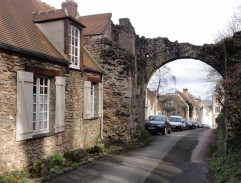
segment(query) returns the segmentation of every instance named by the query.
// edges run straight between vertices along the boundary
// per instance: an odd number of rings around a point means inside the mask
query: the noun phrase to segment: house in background
[[[158,103],[157,96],[157,91],[152,91],[148,88],[146,89],[145,106],[145,119],[146,119],[151,115],[163,115],[163,110],[162,106]]]
[[[213,127],[212,122],[212,114],[213,116],[212,111],[208,106],[209,105],[203,104],[202,115],[202,119],[201,123],[204,124],[206,124],[210,126],[211,127]]]
[[[212,115],[213,113],[212,120],[212,127],[217,127],[216,119],[221,112],[222,108],[222,106],[218,100],[217,99],[218,94],[216,93],[218,92],[214,91],[212,97]]]
[[[202,104],[201,99],[195,99],[194,96],[189,93],[188,89],[183,89],[183,92],[179,92],[179,93],[186,102],[188,103],[189,107],[190,116],[190,120],[195,121],[201,122],[202,120]]]
[[[159,95],[159,101],[164,107],[165,114],[168,118],[173,115],[178,115],[184,117],[182,118],[186,118],[186,117],[189,112],[189,108],[186,102],[180,97],[178,93],[173,93],[175,94],[171,94]]]
[[[77,9],[77,3],[71,0],[67,0],[62,3],[62,9],[58,10],[45,4],[37,0],[0,0],[0,25],[1,29],[0,46],[0,104],[1,108],[0,115],[0,173],[12,170],[18,170],[40,159],[44,159],[53,154],[62,154],[65,152],[94,145],[96,138],[103,135],[103,70],[92,55],[84,46],[83,41],[84,31],[86,27],[81,21]],[[103,32],[103,28],[109,17],[99,27],[98,31]],[[91,17],[82,17],[87,22],[92,22]],[[93,21],[96,21],[96,17],[92,17]],[[96,26],[91,28],[94,30]]]

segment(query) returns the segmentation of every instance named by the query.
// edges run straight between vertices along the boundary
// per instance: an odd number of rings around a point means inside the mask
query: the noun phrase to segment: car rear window
[[[181,122],[182,121],[181,118],[175,117],[170,117],[170,122]]]

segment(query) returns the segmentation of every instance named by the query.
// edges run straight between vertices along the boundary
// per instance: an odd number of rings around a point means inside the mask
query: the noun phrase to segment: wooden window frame
[[[72,25],[70,25],[69,32],[69,59],[71,64],[70,66],[71,68],[80,69],[80,31],[76,26]],[[76,30],[78,33],[78,37],[76,37],[76,36],[72,34],[72,33],[74,29],[74,34]],[[77,64],[73,63],[76,62],[71,60],[74,58],[74,61],[76,57],[77,59]],[[72,42],[73,38],[75,43],[77,40],[77,46],[73,43]],[[74,47],[74,52],[72,55],[72,47]],[[77,56],[75,52],[75,51],[77,48]]]
[[[50,96],[50,79],[46,77],[44,77],[34,76],[34,81],[36,78],[36,84],[33,84],[33,90],[35,86],[36,88],[36,95],[33,91],[33,120],[32,118],[33,123],[33,135],[35,135],[49,132],[49,118]],[[40,112],[47,113],[46,119],[44,119],[44,113],[43,116],[43,128],[41,130],[40,127]],[[40,89],[42,85],[44,91],[45,88],[47,88],[47,93],[45,94],[43,90],[43,94],[40,93]],[[40,105],[43,105],[42,109],[44,110],[42,112],[40,109]],[[43,85],[40,84],[40,80],[43,79]],[[40,99],[42,94],[42,98],[43,96],[42,103],[41,103]],[[36,97],[36,102],[34,102],[34,94]],[[45,102],[44,96],[47,96],[47,100]],[[44,84],[44,81],[47,80],[47,85]],[[45,125],[44,124],[45,120],[46,122],[46,128],[44,128]],[[36,110],[34,110],[34,105],[36,105]],[[44,105],[47,105],[46,111],[45,109]],[[34,113],[36,117],[34,121]],[[34,125],[34,122],[35,123],[37,124]]]

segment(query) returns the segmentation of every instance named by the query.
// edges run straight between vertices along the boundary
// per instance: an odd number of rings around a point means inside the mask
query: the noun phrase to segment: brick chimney
[[[188,89],[186,88],[187,89],[183,89],[183,92],[188,99]]]
[[[73,0],[66,0],[66,1],[62,3],[62,7],[63,11],[65,9],[67,9],[68,13],[72,16],[74,17],[78,16],[78,10],[77,12],[78,4]]]

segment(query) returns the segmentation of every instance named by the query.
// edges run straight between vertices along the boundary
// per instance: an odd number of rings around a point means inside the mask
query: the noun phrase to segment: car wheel
[[[171,134],[172,132],[171,128],[169,128],[168,134]]]
[[[167,133],[167,129],[165,127],[164,130],[162,133],[162,135],[166,135]]]

